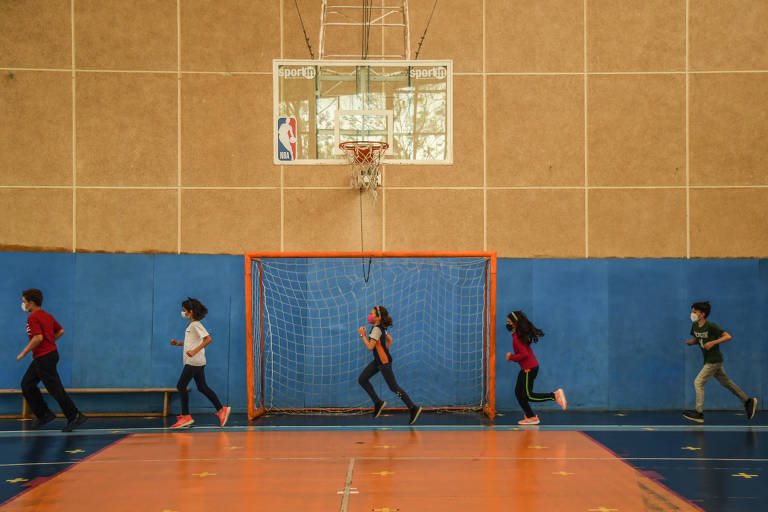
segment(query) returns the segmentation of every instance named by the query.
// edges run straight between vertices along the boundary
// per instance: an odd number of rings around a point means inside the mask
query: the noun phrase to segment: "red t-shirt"
[[[43,341],[33,349],[33,358],[35,359],[57,350],[54,334],[62,330],[61,326],[52,315],[41,309],[29,314],[27,322],[26,329],[30,340],[37,335],[43,335]]]
[[[514,353],[509,360],[519,363],[521,369],[526,370],[531,369],[539,365],[533,352],[530,344],[526,344],[521,341],[516,332],[513,332],[513,347]]]

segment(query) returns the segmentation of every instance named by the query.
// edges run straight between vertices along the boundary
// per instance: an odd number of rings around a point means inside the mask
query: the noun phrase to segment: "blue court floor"
[[[405,413],[391,413],[374,420],[368,415],[334,416],[314,416],[288,415],[268,416],[251,422],[243,415],[232,415],[226,432],[271,432],[390,431],[443,432],[528,430],[581,432],[647,477],[667,488],[694,506],[706,511],[768,511],[768,413],[758,413],[752,422],[736,412],[707,412],[705,425],[693,424],[682,418],[679,412],[628,412],[543,412],[541,426],[520,428],[516,423],[521,414],[517,412],[502,412],[493,423],[479,414],[448,414],[424,413],[416,425],[409,427]],[[70,434],[62,433],[63,419],[59,419],[38,431],[27,428],[29,421],[0,419],[0,504],[14,504],[14,498],[48,481],[128,436],[164,433],[175,418],[92,418],[80,429]],[[197,414],[193,432],[220,432],[213,414]]]

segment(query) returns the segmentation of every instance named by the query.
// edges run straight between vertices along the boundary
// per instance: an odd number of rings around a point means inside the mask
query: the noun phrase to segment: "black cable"
[[[299,8],[298,4],[298,0],[294,0],[294,1],[304,35],[305,39],[311,58],[314,59],[314,54],[310,42],[309,38],[307,34]]]
[[[426,26],[423,34],[419,42],[417,50],[415,54],[414,60],[417,60],[424,40],[426,36],[429,27],[434,13],[437,6],[438,0],[435,0],[435,2]]]

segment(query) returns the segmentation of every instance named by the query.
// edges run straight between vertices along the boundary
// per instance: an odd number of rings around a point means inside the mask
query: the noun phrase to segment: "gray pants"
[[[704,387],[707,381],[714,376],[720,384],[737,396],[742,403],[746,402],[748,399],[747,395],[732,381],[728,377],[723,368],[722,363],[705,363],[695,380],[694,385],[696,393],[696,411],[703,414],[703,407],[705,394]]]

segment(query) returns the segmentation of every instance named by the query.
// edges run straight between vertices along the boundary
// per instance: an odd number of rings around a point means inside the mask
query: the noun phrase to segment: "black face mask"
[[[514,326],[509,324],[506,324],[506,329],[511,332],[512,331],[514,330]]]

